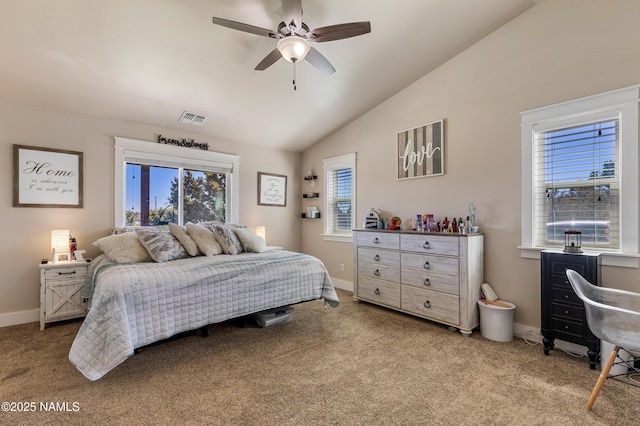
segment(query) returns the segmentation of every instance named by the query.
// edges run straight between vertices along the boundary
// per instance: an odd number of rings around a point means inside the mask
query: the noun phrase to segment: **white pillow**
[[[111,260],[118,263],[147,262],[152,261],[151,257],[145,248],[140,242],[138,236],[135,232],[127,232],[125,233],[113,235],[102,238],[92,244],[97,247]]]
[[[211,256],[224,253],[220,245],[212,232],[204,227],[193,223],[187,223],[186,227],[190,237],[195,241],[199,250],[206,256]]]
[[[261,237],[255,234],[248,229],[244,228],[234,228],[233,230],[243,246],[246,252],[251,252],[260,253],[266,250],[266,244],[265,240]]]
[[[151,257],[156,262],[164,262],[176,259],[184,258],[189,256],[181,243],[169,232],[149,230],[151,229],[140,229],[136,230],[139,240]]]
[[[197,256],[201,254],[199,249],[196,243],[193,239],[188,233],[186,226],[181,226],[174,223],[169,223],[169,229],[172,235],[179,241],[190,256]]]

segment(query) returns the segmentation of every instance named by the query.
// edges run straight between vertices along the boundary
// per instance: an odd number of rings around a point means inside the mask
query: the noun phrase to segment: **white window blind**
[[[332,240],[336,241],[349,242],[352,236],[352,230],[355,226],[356,188],[356,153],[351,153],[323,160],[323,166],[325,177],[325,189],[326,193],[325,206],[325,217],[324,236],[325,240]]]
[[[352,203],[352,172],[351,168],[344,168],[342,169],[336,169],[329,172],[327,177],[328,201],[328,222],[331,226],[328,231],[332,234],[350,234],[352,229],[351,217]]]
[[[534,133],[533,171],[534,197],[534,238],[536,246],[564,246],[564,231],[571,230],[581,232],[583,248],[620,250],[620,236],[619,157],[619,119],[611,118],[538,132]]]

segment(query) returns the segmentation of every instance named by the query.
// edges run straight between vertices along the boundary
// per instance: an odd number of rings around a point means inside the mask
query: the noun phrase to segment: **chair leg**
[[[618,354],[620,348],[617,346],[615,346],[610,355],[604,367],[601,372],[597,381],[593,389],[590,397],[587,403],[586,409],[590,411],[603,385],[606,380]]]

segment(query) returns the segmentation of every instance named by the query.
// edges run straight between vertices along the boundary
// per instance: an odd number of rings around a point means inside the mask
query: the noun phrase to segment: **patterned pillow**
[[[196,243],[193,239],[188,233],[186,226],[181,226],[174,223],[169,223],[169,229],[171,233],[182,245],[190,256],[197,256],[201,254],[201,253]]]
[[[209,225],[205,225],[206,228],[212,231],[216,239],[222,248],[225,254],[236,255],[244,251],[244,249],[242,245],[238,239],[232,228],[226,225],[216,224],[211,224]]]
[[[211,256],[224,253],[222,248],[213,234],[209,229],[194,223],[187,223],[186,227],[190,237],[194,240],[197,245],[199,250],[206,256]]]
[[[245,251],[248,252],[260,253],[266,250],[266,244],[265,240],[261,237],[255,234],[246,228],[234,228],[233,230],[243,246]]]
[[[143,229],[138,229],[136,232],[141,243],[145,248],[153,260],[157,262],[164,262],[189,256],[189,255],[181,244],[170,232],[166,232]]]
[[[133,232],[129,232],[109,236],[99,239],[92,244],[97,247],[111,260],[117,263],[150,262],[152,259],[147,251],[140,241],[137,234]]]

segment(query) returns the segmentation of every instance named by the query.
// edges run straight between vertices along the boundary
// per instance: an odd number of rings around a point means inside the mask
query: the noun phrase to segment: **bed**
[[[84,292],[88,297],[90,309],[73,342],[69,354],[70,361],[88,379],[97,380],[131,356],[136,349],[206,325],[221,322],[266,310],[323,298],[325,306],[337,307],[339,301],[327,271],[321,261],[312,256],[276,249],[256,253],[222,254],[211,256],[191,256],[163,262],[147,262],[117,263],[104,254],[97,257],[91,264]]]

